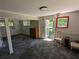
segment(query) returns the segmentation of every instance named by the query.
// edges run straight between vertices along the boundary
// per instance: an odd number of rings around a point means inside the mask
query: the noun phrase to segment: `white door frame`
[[[8,41],[9,49],[10,52],[8,53],[12,54],[13,52],[13,48],[12,43],[10,30],[9,23],[8,22],[9,18],[5,18],[6,32]]]

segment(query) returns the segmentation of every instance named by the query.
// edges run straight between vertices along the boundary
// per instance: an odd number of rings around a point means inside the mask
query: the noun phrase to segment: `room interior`
[[[72,0],[54,0],[38,0],[40,1],[34,0],[0,0],[0,58],[3,59],[79,59],[79,27],[78,28],[79,22],[78,24],[79,20],[78,20],[79,18],[79,1],[77,0],[72,1]]]

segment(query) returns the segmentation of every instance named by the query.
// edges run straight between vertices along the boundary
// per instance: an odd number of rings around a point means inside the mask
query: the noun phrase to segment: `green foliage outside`
[[[58,26],[62,26],[60,27],[64,26],[63,27],[67,26],[67,18],[59,18],[58,21]]]
[[[49,37],[50,37],[54,34],[55,30],[53,27],[53,17],[51,15],[49,22]]]

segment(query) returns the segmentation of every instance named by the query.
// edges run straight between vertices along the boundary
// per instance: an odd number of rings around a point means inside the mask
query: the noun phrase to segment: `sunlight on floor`
[[[42,40],[49,41],[53,41],[53,39],[47,38],[46,38]]]

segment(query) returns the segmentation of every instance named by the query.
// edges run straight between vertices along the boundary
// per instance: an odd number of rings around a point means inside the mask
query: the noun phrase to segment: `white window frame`
[[[23,26],[30,26],[30,21],[28,20],[23,20]]]

